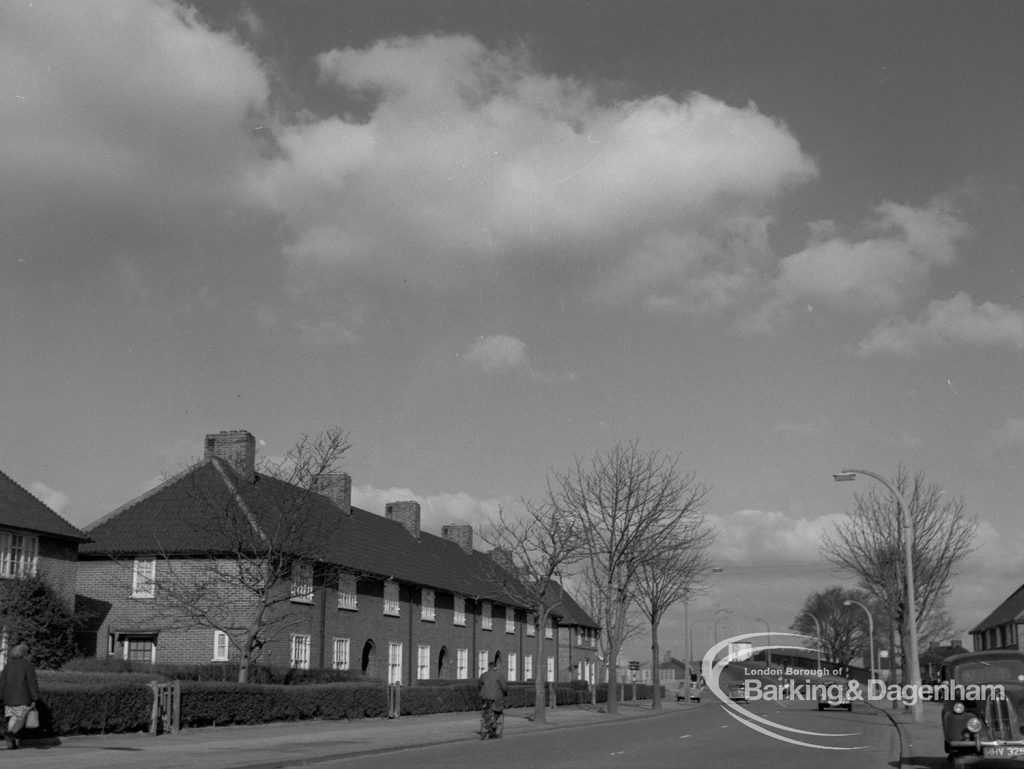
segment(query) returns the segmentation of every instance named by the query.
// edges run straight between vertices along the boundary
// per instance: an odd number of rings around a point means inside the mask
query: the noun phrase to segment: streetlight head
[[[847,481],[853,481],[856,477],[856,473],[852,472],[840,472],[833,475],[834,480],[838,482]]]

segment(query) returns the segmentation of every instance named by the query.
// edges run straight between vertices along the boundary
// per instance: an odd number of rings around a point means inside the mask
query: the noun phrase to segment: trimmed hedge
[[[181,686],[181,727],[199,727],[236,724],[243,725],[310,719],[343,720],[384,717],[388,714],[387,686],[378,682],[352,682],[294,685],[245,684],[217,681],[182,681]],[[148,730],[154,693],[143,673],[125,674],[70,672],[40,675],[41,695],[40,708],[44,729],[62,735],[140,731]],[[400,689],[401,715],[472,711],[481,709],[476,681],[420,683]],[[565,682],[554,687],[558,706],[574,705],[591,702],[591,691]],[[533,682],[511,683],[506,703],[509,708],[530,707],[534,704],[535,688]],[[651,686],[637,685],[637,697],[650,698]],[[607,686],[601,685],[596,690],[597,702],[606,702]]]

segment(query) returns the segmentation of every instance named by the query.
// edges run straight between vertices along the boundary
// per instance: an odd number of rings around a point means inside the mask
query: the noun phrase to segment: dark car
[[[962,767],[978,758],[1024,758],[1024,734],[1022,730],[1024,714],[1024,653],[1008,650],[994,650],[954,655],[945,660],[938,690],[944,700],[941,714],[945,749],[954,767]]]
[[[704,689],[704,684],[703,677],[699,677],[692,675],[689,689],[689,700],[696,702],[700,702],[702,693]],[[677,702],[681,701],[685,701],[686,693],[685,682],[679,684],[676,693],[676,698]]]
[[[817,707],[820,712],[828,708],[842,708],[852,712],[853,704],[849,697],[849,681],[841,678],[825,678],[820,683],[820,695],[817,702]]]

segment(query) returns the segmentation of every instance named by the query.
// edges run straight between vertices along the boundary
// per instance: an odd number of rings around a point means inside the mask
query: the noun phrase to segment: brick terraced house
[[[23,576],[37,575],[43,578],[64,601],[70,612],[75,604],[76,568],[79,545],[87,541],[87,537],[33,495],[4,474],[0,472],[0,579],[11,579]]]
[[[243,430],[207,435],[204,460],[93,524],[87,531],[92,541],[80,548],[78,595],[91,620],[88,636],[92,653],[167,664],[229,663],[239,659],[228,622],[221,631],[191,620],[162,595],[168,573],[198,572],[234,551],[210,526],[210,515],[229,515],[248,522],[257,532],[272,528],[282,499],[301,495],[317,545],[314,558],[307,551],[293,559],[287,595],[273,607],[275,632],[262,637],[259,663],[276,667],[349,670],[407,685],[423,679],[471,679],[495,658],[512,681],[565,679],[571,666],[573,677],[593,676],[593,668],[580,664],[595,657],[599,627],[572,599],[561,602],[549,627],[538,630],[545,634],[544,659],[534,660],[535,627],[531,615],[500,586],[512,578],[495,555],[473,549],[473,527],[464,524],[444,525],[440,537],[420,529],[420,504],[409,501],[388,502],[383,516],[351,506],[351,478],[341,472],[320,478],[314,494],[255,472],[255,437]],[[229,583],[205,582],[204,589],[229,605],[236,594]]]

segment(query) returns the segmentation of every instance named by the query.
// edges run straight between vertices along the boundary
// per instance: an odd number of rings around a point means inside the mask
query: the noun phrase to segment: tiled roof
[[[599,624],[591,618],[589,614],[577,603],[570,593],[566,591],[559,585],[553,585],[554,589],[560,594],[560,600],[553,612],[559,618],[562,625],[592,628],[600,628]]]
[[[1022,585],[983,620],[969,632],[976,633],[1019,619],[1024,619],[1024,585]]]
[[[59,538],[83,541],[88,539],[82,532],[69,523],[29,492],[0,471],[0,527],[23,530]]]
[[[255,482],[242,482],[231,466],[217,459],[207,459],[145,495],[129,503],[89,527],[88,532],[93,541],[80,549],[82,559],[137,554],[195,555],[233,552],[225,527],[217,525],[226,515],[243,516],[239,498],[261,528],[271,537],[281,521],[280,511],[302,494],[305,498],[306,539],[317,542],[316,559],[349,569],[453,593],[505,603],[515,603],[500,586],[511,577],[480,551],[466,552],[456,543],[423,531],[417,540],[400,523],[352,506],[348,515],[324,495],[309,493],[274,478],[259,476]]]

